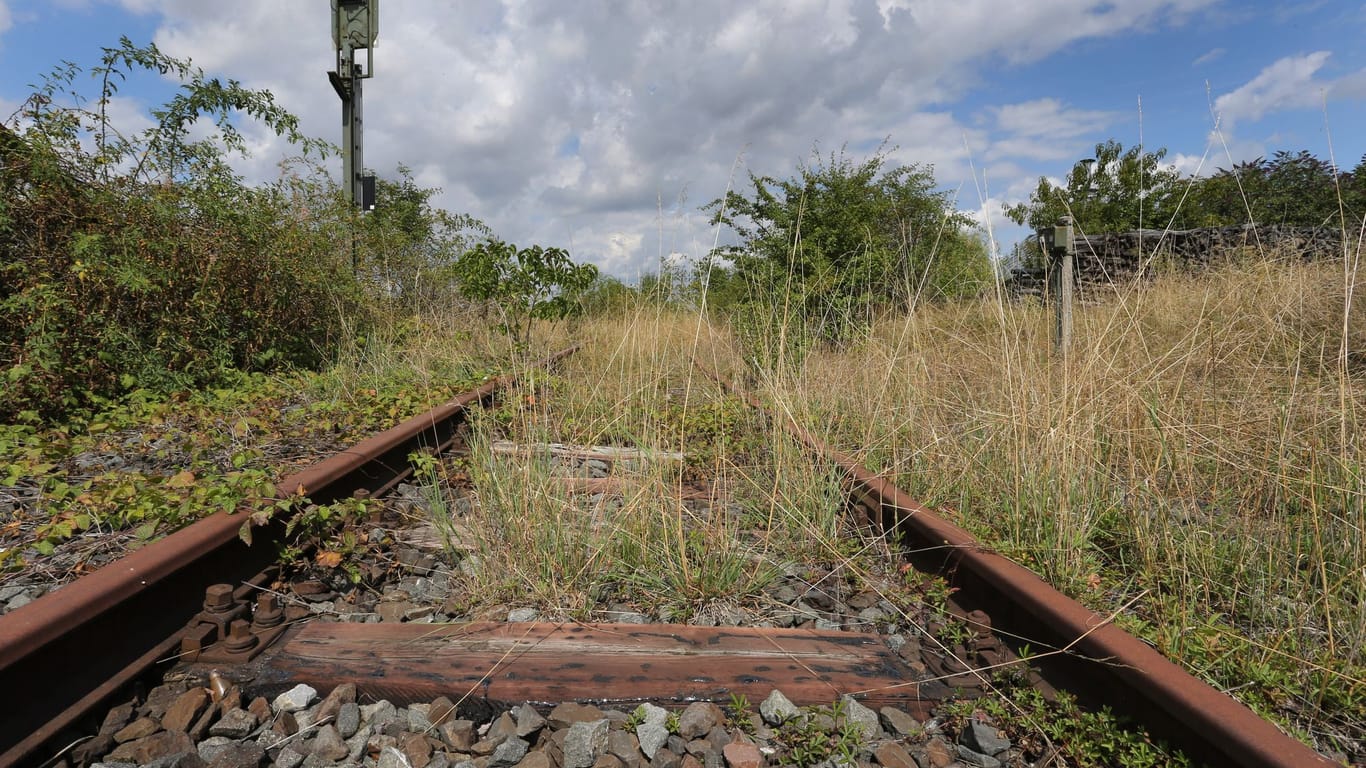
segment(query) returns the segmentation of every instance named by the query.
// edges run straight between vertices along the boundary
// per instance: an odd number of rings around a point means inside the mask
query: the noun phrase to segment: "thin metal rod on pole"
[[[1074,259],[1076,245],[1073,221],[1070,216],[1063,216],[1054,231],[1053,250],[1055,261],[1052,278],[1052,291],[1055,302],[1055,349],[1061,357],[1066,358],[1070,345],[1073,327]]]

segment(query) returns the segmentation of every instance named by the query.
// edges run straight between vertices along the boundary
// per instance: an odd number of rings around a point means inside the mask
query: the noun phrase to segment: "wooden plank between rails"
[[[743,695],[756,705],[776,687],[798,705],[829,704],[844,694],[853,694],[870,707],[897,706],[922,719],[950,691],[943,685],[915,672],[877,635],[835,631],[758,628],[711,628],[668,624],[484,623],[446,625],[310,623],[264,662],[255,680],[265,693],[304,681],[321,691],[352,681],[363,694],[402,703],[430,701],[442,695],[455,699],[470,696],[512,704],[523,702],[676,703],[698,700],[729,701],[732,695]]]
[[[493,454],[526,457],[533,455],[549,455],[557,457],[583,460],[618,461],[653,460],[666,460],[681,461],[687,457],[683,452],[662,451],[642,448],[613,446],[575,446],[557,443],[518,444],[513,442],[500,440],[490,443],[490,449]]]

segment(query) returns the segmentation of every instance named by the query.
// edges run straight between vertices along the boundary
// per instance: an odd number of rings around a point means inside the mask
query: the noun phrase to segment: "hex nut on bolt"
[[[232,609],[234,603],[232,586],[228,584],[217,584],[209,586],[206,590],[203,607],[206,612],[213,613],[225,613]]]
[[[250,631],[250,625],[246,620],[238,619],[231,623],[228,637],[224,642],[225,649],[233,653],[241,653],[249,650],[257,644],[258,640]]]
[[[280,606],[280,602],[276,595],[269,593],[265,593],[258,596],[257,605],[251,623],[253,628],[266,629],[280,625],[284,618],[284,613]]]

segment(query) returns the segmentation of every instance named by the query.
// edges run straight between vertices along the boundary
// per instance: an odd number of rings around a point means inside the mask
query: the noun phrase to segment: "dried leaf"
[[[165,486],[172,488],[186,488],[190,487],[195,483],[196,479],[195,475],[187,469],[178,473],[167,480]]]
[[[321,566],[331,568],[336,568],[342,563],[342,557],[341,553],[332,551],[320,551],[315,557],[316,563]]]

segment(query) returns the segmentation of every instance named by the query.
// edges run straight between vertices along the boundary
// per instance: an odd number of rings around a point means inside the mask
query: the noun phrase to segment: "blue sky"
[[[1027,4],[985,0],[701,0],[679,5],[603,2],[390,0],[383,5],[375,78],[367,82],[367,164],[386,175],[407,164],[422,185],[441,188],[440,204],[482,218],[508,240],[561,246],[625,279],[658,267],[660,258],[695,259],[729,233],[714,231],[698,208],[749,172],[785,176],[815,148],[866,153],[889,137],[895,161],[933,164],[940,185],[958,193],[958,206],[991,223],[1002,250],[1025,234],[1002,219],[1001,206],[1025,198],[1041,176],[1059,177],[1104,139],[1168,149],[1168,159],[1187,172],[1302,148],[1329,159],[1350,170],[1366,150],[1366,5],[1341,2],[1237,3],[1214,0],[1043,0]],[[272,90],[311,135],[339,141],[339,105],[324,76],[332,61],[327,0],[51,0],[0,0],[0,114],[10,115],[38,79],[64,58],[88,66],[122,35],[190,59],[213,75]],[[131,127],[170,85],[148,76],[126,85],[116,109]],[[261,132],[250,134],[255,153],[238,165],[249,178],[269,178],[287,147]]]

